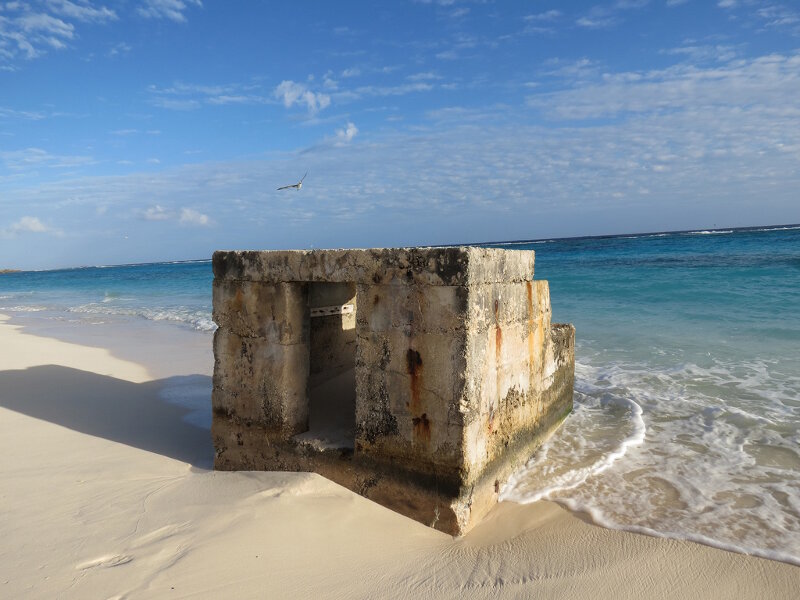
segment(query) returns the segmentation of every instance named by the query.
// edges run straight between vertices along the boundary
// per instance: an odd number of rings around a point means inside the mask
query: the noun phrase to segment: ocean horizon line
[[[616,238],[635,238],[687,234],[701,234],[731,232],[729,233],[785,230],[800,229],[800,223],[785,223],[787,224],[758,225],[735,227],[726,227],[695,229],[655,231],[631,232],[608,234],[539,238],[527,240],[508,240],[477,242],[466,244],[479,246],[523,244],[530,243],[542,243],[571,240],[607,239]]]
[[[800,223],[786,223],[782,224],[676,230],[631,232],[608,234],[504,240],[471,242],[447,244],[432,244],[427,247],[442,248],[464,246],[499,246],[544,243],[573,240],[599,240],[617,238],[636,238],[688,234],[698,235],[784,230],[800,229]],[[127,263],[69,266],[44,269],[17,269],[13,267],[4,267],[0,272],[4,275],[20,275],[26,273],[45,273],[65,271],[152,266],[158,265],[211,263],[212,257],[207,258],[175,260],[147,261],[139,263]],[[295,250],[318,250],[324,248],[315,248],[298,248]],[[395,246],[399,247],[414,247],[412,246]]]

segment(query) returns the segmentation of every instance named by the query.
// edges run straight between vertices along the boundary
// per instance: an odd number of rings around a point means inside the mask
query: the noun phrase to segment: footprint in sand
[[[99,567],[104,568],[109,568],[114,567],[128,563],[132,561],[133,557],[129,555],[106,555],[89,561],[87,561],[76,566],[76,570],[85,570]]]

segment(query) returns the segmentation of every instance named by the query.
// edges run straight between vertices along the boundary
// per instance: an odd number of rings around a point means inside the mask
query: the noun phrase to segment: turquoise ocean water
[[[549,279],[554,320],[576,324],[576,408],[559,432],[512,479],[503,491],[504,499],[525,503],[542,498],[554,500],[608,527],[686,539],[800,564],[800,226],[631,235],[491,244],[536,250],[536,279]],[[21,324],[63,323],[74,330],[144,320],[211,333],[211,261],[196,261],[19,273],[0,276],[0,311]]]

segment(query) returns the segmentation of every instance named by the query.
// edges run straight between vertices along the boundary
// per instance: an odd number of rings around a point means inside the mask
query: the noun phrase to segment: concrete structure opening
[[[353,448],[355,436],[355,407],[356,395],[355,372],[356,340],[356,286],[352,283],[313,282],[308,284],[309,352],[309,375],[307,392],[309,404],[309,430],[297,438],[318,448]]]

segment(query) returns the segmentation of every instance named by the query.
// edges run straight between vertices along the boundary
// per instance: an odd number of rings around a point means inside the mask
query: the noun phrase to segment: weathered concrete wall
[[[473,248],[417,248],[408,249],[214,253],[214,317],[220,328],[215,337],[214,418],[215,467],[223,469],[244,468],[314,470],[400,512],[454,534],[466,532],[496,501],[498,489],[513,469],[526,460],[571,410],[574,372],[574,328],[552,325],[548,283],[533,280],[534,252]],[[309,451],[307,435],[294,437],[308,428],[308,375],[345,369],[354,355],[355,375],[354,449],[340,448]],[[354,303],[352,340],[333,333],[339,325],[308,318],[311,308],[327,304]],[[319,282],[348,284],[330,287]]]
[[[274,285],[260,282],[218,280],[213,285],[213,318],[219,327],[214,335],[214,351],[215,361],[212,406],[215,423],[224,417],[236,425],[257,425],[282,438],[287,438],[306,429],[308,414],[306,391],[309,368],[307,301],[307,285],[297,282]]]

